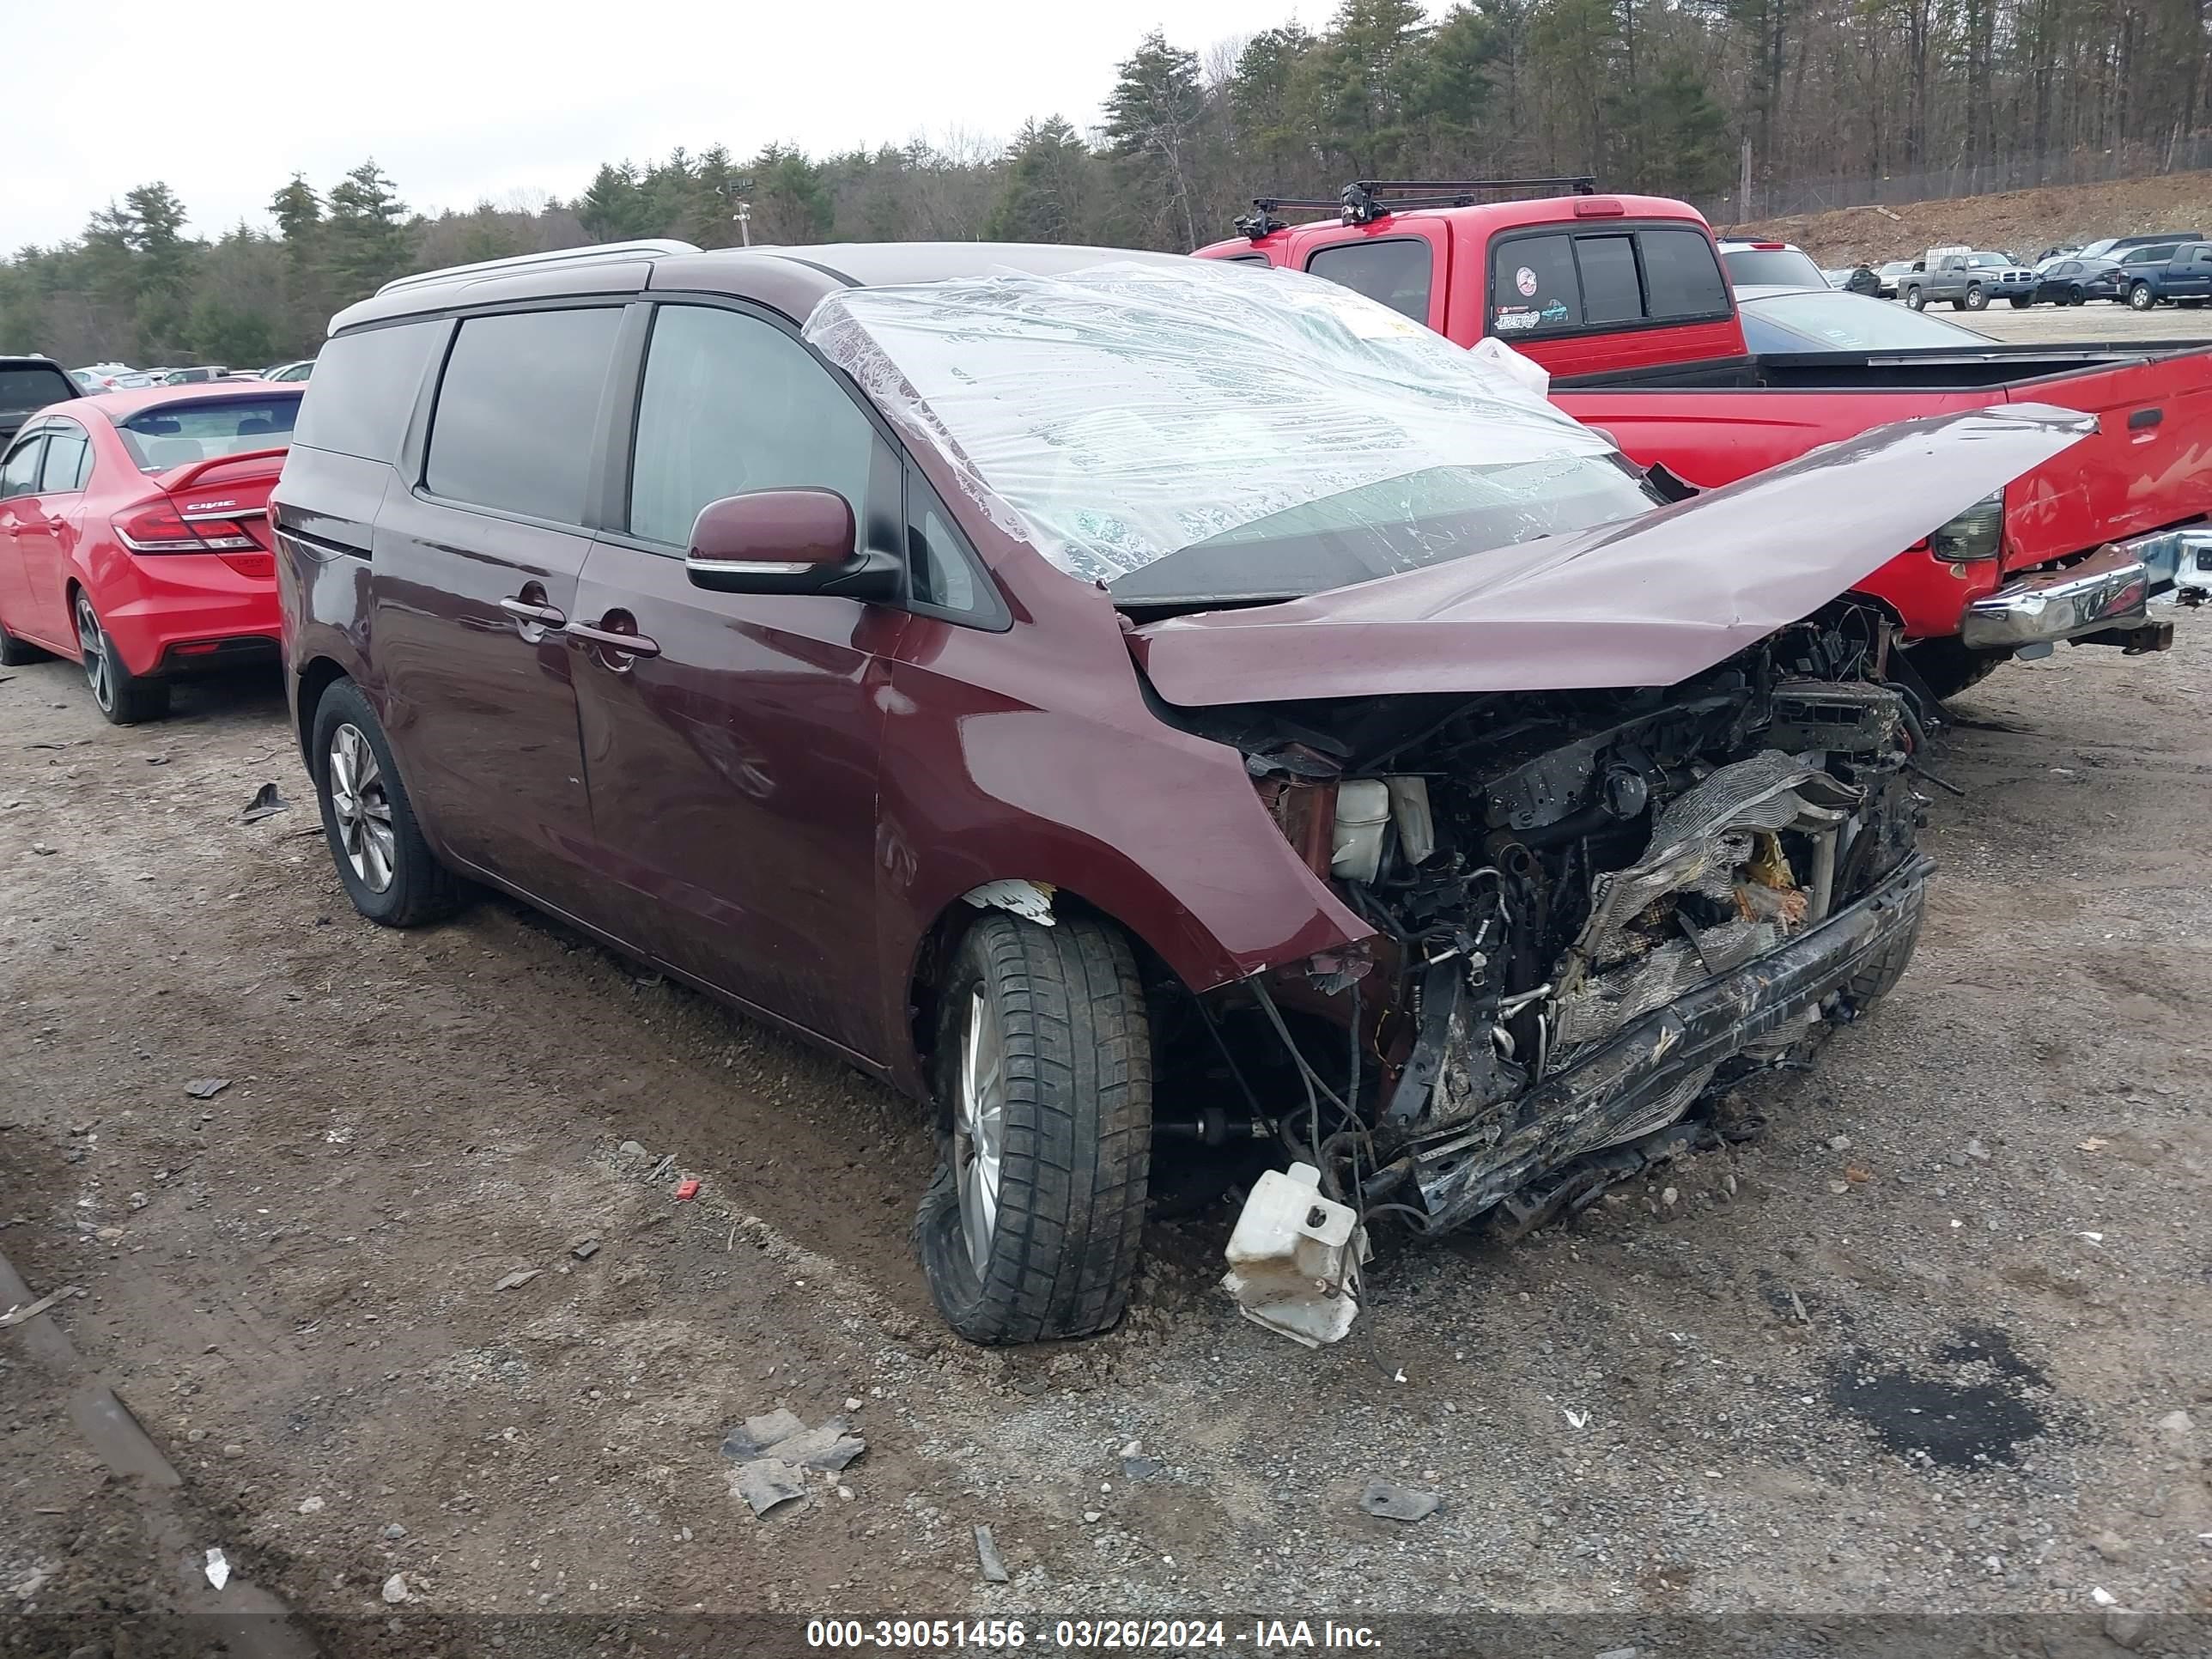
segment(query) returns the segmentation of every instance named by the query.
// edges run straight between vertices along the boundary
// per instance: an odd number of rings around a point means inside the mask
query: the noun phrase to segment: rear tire
[[[327,687],[314,711],[309,755],[325,837],[347,896],[362,915],[385,927],[409,927],[443,919],[459,908],[466,896],[463,883],[441,863],[423,837],[380,720],[356,684],[341,678]]]
[[[1923,641],[1906,648],[1906,656],[1912,667],[1938,699],[1947,701],[1982,681],[2009,659],[2010,653],[1970,650],[1954,636]]]
[[[0,624],[0,667],[14,667],[26,665],[43,659],[47,653],[9,633],[3,624]]]
[[[1109,924],[1070,917],[1048,927],[994,911],[975,923],[962,940],[943,987],[933,1070],[942,1161],[917,1214],[916,1243],[935,1302],[952,1329],[972,1342],[1006,1344],[1086,1335],[1110,1327],[1121,1316],[1138,1263],[1146,1207],[1152,1121],[1152,1046],[1145,995],[1128,940]]]
[[[96,706],[106,719],[118,726],[130,726],[164,717],[170,708],[169,684],[160,679],[137,676],[131,671],[101,624],[88,594],[80,590],[74,599],[74,616],[78,638],[80,662]]]

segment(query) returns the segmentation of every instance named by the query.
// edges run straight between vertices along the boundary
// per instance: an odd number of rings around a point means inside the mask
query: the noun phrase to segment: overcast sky
[[[71,6],[0,0],[6,21],[8,163],[0,190],[0,250],[76,235],[89,212],[139,183],[162,179],[180,194],[198,234],[216,234],[241,219],[266,228],[266,201],[296,170],[321,189],[372,154],[414,210],[465,209],[520,189],[568,199],[582,191],[599,162],[723,143],[740,158],[775,140],[817,153],[959,131],[1003,140],[1028,116],[1062,113],[1082,128],[1094,124],[1118,63],[1152,27],[1193,51],[1278,23],[1300,9],[1310,24],[1326,21],[1328,0],[820,0],[806,5],[725,0],[495,5],[483,0],[288,0],[246,9],[93,0]]]

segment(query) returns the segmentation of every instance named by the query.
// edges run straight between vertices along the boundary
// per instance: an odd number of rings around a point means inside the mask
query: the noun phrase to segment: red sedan
[[[301,401],[301,389],[246,383],[147,388],[51,404],[25,423],[0,460],[0,664],[21,663],[41,650],[82,662],[95,702],[110,721],[128,725],[166,714],[173,677],[245,660],[276,659],[279,619],[265,501],[283,465]]]

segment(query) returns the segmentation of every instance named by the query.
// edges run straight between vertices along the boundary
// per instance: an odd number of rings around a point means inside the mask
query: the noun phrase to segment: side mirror
[[[751,491],[708,502],[696,519],[685,566],[691,584],[713,592],[761,594],[832,594],[872,603],[897,599],[902,592],[903,568],[896,556],[871,549],[854,553],[855,520],[853,507],[837,492],[816,487]]]

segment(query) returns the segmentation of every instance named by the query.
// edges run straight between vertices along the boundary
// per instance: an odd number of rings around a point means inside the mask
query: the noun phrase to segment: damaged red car
[[[690,984],[794,1030],[930,1103],[944,1159],[916,1227],[926,1274],[951,1325],[984,1342],[1079,1335],[1113,1323],[1130,1292],[1149,1194],[1264,1156],[1301,1162],[1359,1227],[1531,1226],[1673,1150],[1732,1078],[1802,1055],[1824,1026],[1862,1014],[1895,982],[1915,945],[1930,865],[1915,848],[1917,708],[1890,678],[1891,628],[1845,590],[1917,538],[2086,434],[2086,416],[2012,405],[1887,428],[1671,507],[1610,446],[1488,360],[1319,278],[1086,249],[909,245],[713,252],[649,243],[410,277],[335,319],[274,501],[290,694],[339,878],[364,915],[403,926],[446,915],[476,882],[505,890]]]

